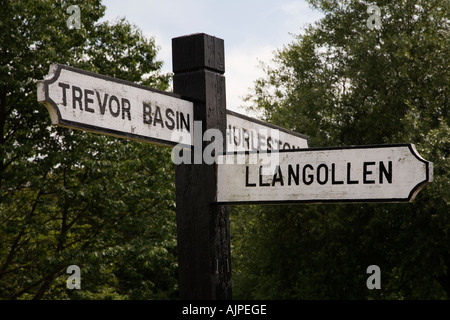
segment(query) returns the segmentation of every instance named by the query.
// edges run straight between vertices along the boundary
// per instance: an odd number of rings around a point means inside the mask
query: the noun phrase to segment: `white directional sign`
[[[242,151],[254,151],[277,150],[288,150],[304,148],[308,148],[308,137],[304,135],[264,122],[260,120],[248,117],[244,115],[227,110],[227,130],[226,147],[227,152]]]
[[[403,202],[412,201],[422,187],[433,180],[433,164],[421,158],[412,144],[396,145],[364,146],[337,148],[328,148],[308,149],[267,153],[239,153],[222,155],[218,157],[217,188],[217,202],[238,204],[251,203],[349,202]]]
[[[62,126],[105,134],[162,145],[173,146],[180,142],[193,142],[193,103],[179,98],[172,94],[152,89],[148,87],[59,64],[51,65],[49,74],[44,81],[38,81],[38,101],[44,104],[48,109],[53,124]]]

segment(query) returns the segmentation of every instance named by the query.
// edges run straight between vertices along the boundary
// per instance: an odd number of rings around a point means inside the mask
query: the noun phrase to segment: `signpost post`
[[[256,203],[305,203],[338,202],[407,202],[412,201],[422,187],[433,180],[433,164],[421,158],[412,144],[387,145],[334,148],[324,148],[283,151],[276,153],[276,157],[271,153],[240,153],[221,155],[218,160],[218,185],[217,202],[222,203],[233,204]]]
[[[231,263],[229,217],[227,207],[216,204],[216,193],[217,179],[214,164],[206,164],[203,159],[201,164],[178,164],[175,169],[176,195],[177,232],[179,263],[179,286],[181,299],[231,299]],[[218,129],[225,137],[226,125],[226,102],[225,81],[224,40],[204,34],[196,34],[172,39],[174,79],[173,80],[174,92],[194,101],[194,121],[201,121],[203,132],[209,129]],[[206,143],[202,141],[203,145],[199,151],[203,151]]]

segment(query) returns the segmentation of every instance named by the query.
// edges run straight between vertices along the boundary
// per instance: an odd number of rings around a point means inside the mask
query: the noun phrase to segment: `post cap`
[[[203,69],[207,69],[221,74],[225,73],[224,44],[224,40],[219,38],[202,33],[198,33],[179,37],[172,39],[172,59],[173,71],[175,74]]]

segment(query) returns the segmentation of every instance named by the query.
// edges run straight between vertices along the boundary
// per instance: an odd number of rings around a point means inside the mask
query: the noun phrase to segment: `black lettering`
[[[274,150],[279,150],[279,141],[275,139],[273,139],[273,144],[274,142],[273,149]]]
[[[299,185],[299,164],[296,164],[296,169],[295,173],[291,165],[288,165],[288,184],[290,187],[292,179],[290,178],[293,178],[296,185]]]
[[[62,88],[63,100],[63,106],[66,106],[67,104],[66,93],[66,89],[69,89],[71,85],[67,84],[61,82],[57,84],[59,85],[58,86]]]
[[[143,123],[146,124],[150,124],[151,126],[152,122],[151,109],[151,105],[147,103],[143,103]]]
[[[160,123],[162,128],[164,128],[163,120],[162,118],[161,111],[159,106],[156,106],[155,114],[154,118],[154,122],[153,125],[156,126],[156,123]]]
[[[245,149],[250,150],[250,143],[249,138],[250,138],[248,134],[248,130],[244,129],[242,129],[243,133],[243,138],[244,142],[248,142],[247,143],[247,148]],[[245,147],[245,143],[243,145],[244,149]]]
[[[226,134],[228,141],[229,144],[233,143],[232,142],[232,129],[231,125],[228,125],[228,130],[227,128]]]
[[[123,98],[121,99],[122,105],[122,119],[125,119],[125,114],[127,114],[127,117],[130,122],[131,120],[131,116],[130,111],[131,107],[130,102],[128,99]]]
[[[76,103],[77,101],[80,109],[81,110],[83,110],[82,105],[82,92],[81,88],[74,86],[72,86],[72,101],[73,109],[76,109]],[[76,93],[77,91],[78,95]]]
[[[275,182],[280,182],[281,186],[285,185],[284,184],[283,178],[280,166],[278,164],[276,167],[275,173],[273,177],[272,186],[276,185],[275,184]]]
[[[167,109],[166,110],[166,118],[170,121],[169,123],[166,119],[165,123],[167,128],[171,130],[173,130],[175,127],[175,122],[173,118],[173,117],[175,114],[173,110],[169,108]]]
[[[290,143],[285,142],[283,145],[283,149],[285,150],[289,150],[291,148],[289,144]]]
[[[256,145],[255,147],[255,142],[254,131],[250,131],[251,139],[251,149],[254,151],[258,150],[258,146]],[[256,143],[257,145],[257,142]]]
[[[106,103],[108,98],[108,94],[105,93],[103,102],[102,103],[101,98],[99,92],[96,92],[98,102],[100,110],[101,115],[104,115],[106,108]]]
[[[336,180],[335,175],[336,168],[334,167],[336,167],[335,163],[332,163],[332,170],[331,168],[332,174],[332,183],[333,185],[342,184],[345,182],[341,180]]]
[[[119,116],[120,112],[120,104],[119,100],[116,96],[112,95],[109,100],[109,108],[111,115],[115,117]],[[115,102],[117,109],[116,111],[113,111],[113,101]]]
[[[248,187],[256,187],[256,183],[249,183],[249,168],[250,167],[246,166],[246,182],[245,186]]]
[[[264,135],[259,135],[258,133],[258,148],[259,150],[263,150],[265,147],[266,146],[265,141],[266,140]]]
[[[176,111],[176,129],[179,130],[180,129],[179,124],[179,111]]]
[[[351,172],[351,163],[347,163],[347,184],[359,184],[359,181],[355,180],[351,180],[350,174]]]
[[[268,150],[272,150],[272,146],[271,144],[272,138],[270,135],[267,139],[267,148]]]
[[[92,113],[96,112],[95,111],[95,110],[89,107],[89,103],[93,103],[93,99],[89,98],[89,95],[94,95],[94,91],[86,89],[85,88],[84,93],[85,111]]]
[[[328,169],[327,165],[323,164],[320,164],[317,168],[317,182],[321,185],[323,185],[327,183],[328,179]],[[321,180],[321,168],[324,168],[325,170],[325,175],[323,180]]]
[[[374,184],[375,182],[375,180],[368,180],[367,177],[368,175],[372,174],[372,171],[369,171],[367,167],[373,165],[375,165],[375,162],[364,162],[363,165],[363,184]]]
[[[183,113],[181,111],[180,115],[181,125],[181,129],[182,131],[184,126],[186,128],[187,132],[190,132],[190,116],[191,115],[187,114],[187,119],[185,118]]]
[[[310,165],[308,164],[304,166],[302,172],[303,170],[303,174],[302,179],[304,184],[306,185],[310,185],[314,180],[314,176],[312,174],[308,175],[309,180],[306,180],[306,169],[309,168],[311,170],[315,169]]]
[[[259,171],[259,186],[270,186],[270,184],[268,183],[263,183],[262,180],[262,168],[264,167],[260,166]]]
[[[239,146],[239,145],[241,142],[241,130],[238,129],[239,137],[238,139],[236,135],[236,129],[237,129],[234,125],[233,130],[233,138],[235,146]]]
[[[383,174],[388,182],[388,183],[392,183],[392,161],[389,161],[388,164],[388,170],[386,170],[386,168],[383,162],[381,160],[379,163],[379,183],[382,184],[383,182]]]

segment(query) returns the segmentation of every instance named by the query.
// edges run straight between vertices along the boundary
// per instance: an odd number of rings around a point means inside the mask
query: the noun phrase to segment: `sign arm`
[[[411,202],[422,188],[433,180],[433,164],[423,159],[412,144],[379,145],[287,150],[271,153],[261,153],[249,152],[245,154],[245,158],[238,152],[234,154],[224,154],[219,157],[217,166],[218,176],[218,203],[238,204],[251,203],[265,204],[294,203],[338,203],[361,202]],[[262,174],[262,163],[267,164]]]
[[[194,116],[193,111],[193,102],[181,99],[179,95],[161,91],[138,84],[102,75],[60,64],[52,64],[46,79],[37,82],[37,100],[45,105],[50,115],[52,123],[60,126],[139,141],[172,147],[178,145],[191,146],[193,139]]]

